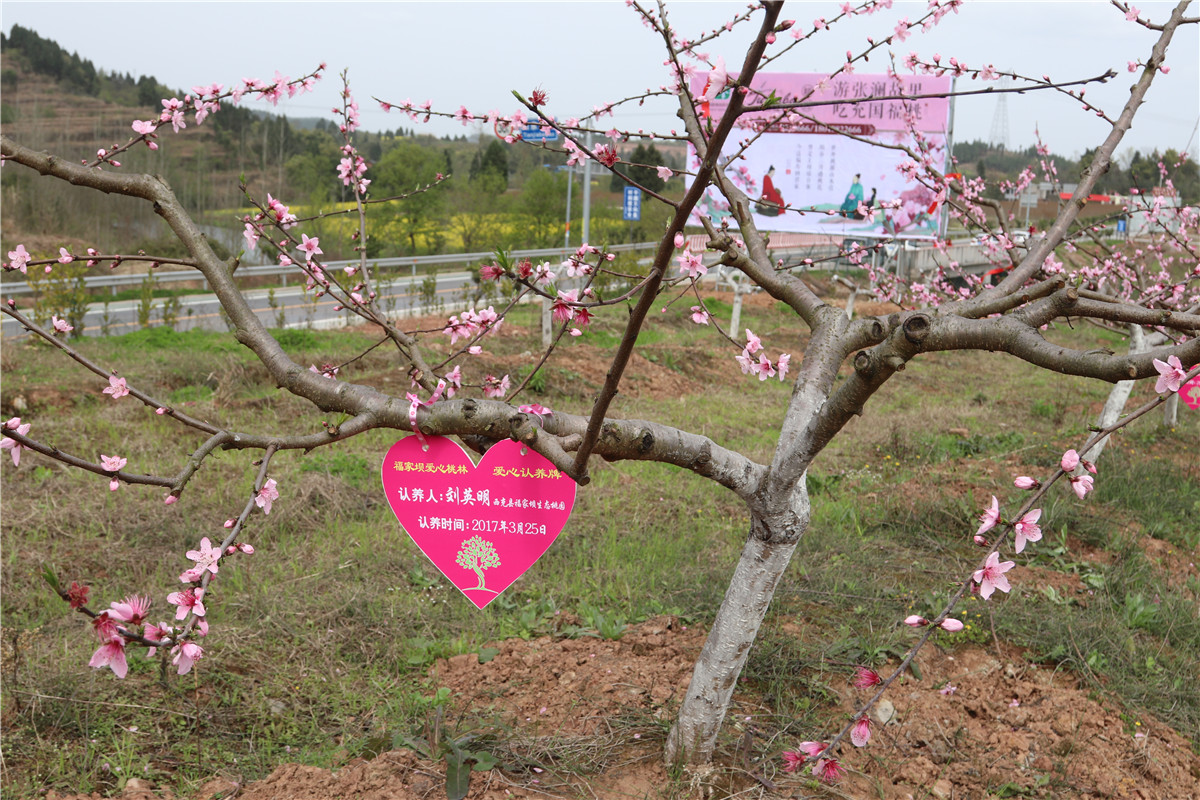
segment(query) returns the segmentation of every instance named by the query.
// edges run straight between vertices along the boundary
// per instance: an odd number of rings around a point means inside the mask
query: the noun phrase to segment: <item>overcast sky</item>
[[[295,77],[326,61],[330,70],[319,91],[281,104],[278,111],[294,116],[326,116],[336,101],[338,71],[347,67],[369,131],[414,126],[395,112],[387,116],[369,99],[431,101],[451,112],[461,104],[476,112],[517,110],[510,91],[547,90],[550,112],[560,117],[578,116],[598,104],[632,95],[667,81],[662,43],[622,2],[328,3],[118,3],[4,2],[0,6],[4,31],[20,23],[107,70],[152,75],[169,86],[184,88],[218,81],[230,87],[243,77],[272,78],[276,69]],[[893,46],[898,60],[909,54],[955,56],[972,67],[985,65],[1063,80],[1095,76],[1112,66],[1118,78],[1088,90],[1087,97],[1115,116],[1133,80],[1125,64],[1148,56],[1155,35],[1131,22],[1107,2],[967,2],[959,15],[949,15],[936,29]],[[1193,156],[1200,146],[1200,30],[1193,24],[1177,35],[1167,58],[1170,74],[1158,77],[1121,151],[1190,147]],[[1051,149],[1072,156],[1100,142],[1108,125],[1048,91],[1008,98],[1008,141],[1013,148],[1033,144],[1035,125]],[[861,51],[867,36],[890,36],[898,18],[919,18],[927,3],[897,1],[891,10],[838,25],[791,52],[770,68],[776,72],[829,72],[842,62],[846,49]],[[696,37],[746,8],[744,2],[672,4],[670,17],[683,36]],[[997,106],[996,97],[960,99],[955,117],[955,140],[989,139]],[[663,99],[618,116],[621,127],[663,131],[679,125]],[[792,2],[782,14],[802,25],[838,15],[839,2]],[[746,39],[735,34],[706,49],[736,66]],[[1144,19],[1165,20],[1171,4],[1136,0]],[[465,132],[456,122],[437,122],[426,127],[435,134]],[[878,54],[857,73],[882,72],[886,63]],[[1190,16],[1200,15],[1193,1]]]

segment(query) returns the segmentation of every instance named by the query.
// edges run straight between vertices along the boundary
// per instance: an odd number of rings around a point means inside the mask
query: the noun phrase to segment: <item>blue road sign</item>
[[[527,122],[521,130],[521,138],[523,142],[532,143],[553,142],[557,142],[559,138],[559,132],[555,129],[548,126],[543,130],[541,119]]]
[[[1123,218],[1119,218],[1117,221],[1117,233],[1125,233],[1127,229],[1127,221]]]
[[[640,221],[641,215],[641,192],[638,188],[631,186],[625,186],[624,193],[623,218],[626,221]]]

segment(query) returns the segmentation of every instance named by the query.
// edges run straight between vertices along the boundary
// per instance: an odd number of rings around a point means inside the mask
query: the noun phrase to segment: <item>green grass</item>
[[[160,662],[133,657],[126,682],[85,666],[95,642],[37,575],[43,564],[54,565],[61,579],[90,583],[98,608],[135,590],[151,591],[157,613],[200,535],[215,536],[246,500],[257,454],[220,452],[207,461],[179,505],[164,507],[158,490],[130,487],[109,493],[106,481],[27,455],[19,470],[0,469],[5,530],[3,561],[4,798],[32,797],[50,789],[113,793],[133,774],[185,790],[232,764],[247,780],[263,776],[284,760],[335,767],[397,732],[418,732],[438,691],[425,670],[440,657],[484,652],[500,638],[550,635],[620,637],[626,624],[669,613],[701,626],[712,619],[747,533],[747,510],[731,493],[697,476],[654,463],[596,461],[568,527],[535,568],[482,612],[468,605],[403,534],[377,488],[379,459],[401,432],[374,431],[328,449],[278,455],[271,466],[282,495],[270,517],[253,516],[245,536],[258,552],[223,565],[210,602],[212,631],[197,674],[159,681]],[[759,718],[773,736],[798,734],[830,721],[847,663],[885,663],[912,638],[893,622],[907,613],[936,613],[952,578],[965,574],[979,557],[968,536],[992,493],[1009,507],[1020,499],[1010,483],[1017,472],[1047,473],[1084,430],[1106,386],[1032,371],[999,356],[952,353],[913,361],[826,450],[809,473],[813,515],[748,662],[745,686],[770,713]],[[1186,468],[1200,425],[1183,410],[1177,432],[1159,433],[1156,420],[1141,421],[1104,454],[1095,493],[1082,503],[1064,487],[1053,487],[1042,518],[1046,538],[1017,561],[1077,576],[1085,590],[1047,592],[1032,584],[962,610],[970,629],[939,640],[944,647],[991,642],[991,622],[1001,638],[1081,677],[1137,715],[1156,714],[1182,732],[1200,730],[1200,697],[1190,677],[1200,671],[1199,577],[1170,578],[1142,546],[1146,535],[1163,541],[1167,559],[1196,559],[1200,470]],[[272,385],[251,354],[228,334],[153,329],[80,344],[86,354],[172,403],[238,430],[290,433],[319,428],[322,418]],[[62,356],[44,347],[19,344],[5,347],[3,400],[26,397],[37,436],[72,452],[121,453],[137,471],[171,475],[202,439],[132,403],[114,403]],[[688,428],[768,462],[791,386],[748,379],[714,383],[701,393],[654,398],[623,390],[612,413]],[[687,375],[704,358],[733,369],[732,352],[713,356],[713,333],[665,314],[641,335],[651,367]],[[281,331],[283,348],[301,364],[342,361],[373,342],[358,333]],[[579,413],[595,393],[571,367],[552,362],[529,401]],[[777,349],[799,354],[802,340],[773,309],[747,305],[743,322]],[[397,393],[409,386],[380,348],[342,373]],[[496,341],[495,365],[516,364],[537,338],[536,309],[519,309],[510,323],[530,333]],[[599,323],[577,343],[609,349],[618,334]],[[1105,558],[1083,558],[1082,548],[1095,548]]]

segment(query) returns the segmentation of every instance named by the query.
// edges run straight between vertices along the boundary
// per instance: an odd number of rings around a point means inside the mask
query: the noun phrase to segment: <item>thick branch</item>
[[[1112,383],[1122,380],[1145,378],[1158,374],[1152,363],[1155,358],[1164,360],[1170,355],[1176,355],[1186,364],[1200,363],[1200,337],[1170,348],[1161,348],[1135,355],[1115,355],[1106,350],[1079,351],[1046,340],[1034,325],[1026,324],[1016,315],[984,320],[974,320],[958,318],[939,318],[934,320],[922,348],[931,351],[968,349],[1006,352],[1032,364],[1059,373],[1097,379]]]
[[[691,212],[701,196],[716,167],[716,162],[710,146],[708,157],[704,159],[692,185],[676,209],[674,216],[658,248],[646,287],[631,315],[622,339],[593,408],[585,434],[568,473],[578,481],[586,475],[587,460],[594,447],[608,408],[616,394],[621,377],[634,348],[645,317],[656,302],[658,290],[674,248],[672,232],[682,231]],[[765,49],[765,37],[773,29],[781,7],[780,3],[766,3],[760,33],[747,53],[739,82],[748,86]],[[720,145],[729,134],[744,99],[740,92],[734,91],[730,104],[731,112],[724,117],[710,139],[719,153]],[[686,98],[681,100],[681,109],[688,105]],[[668,47],[671,47],[668,33]]]

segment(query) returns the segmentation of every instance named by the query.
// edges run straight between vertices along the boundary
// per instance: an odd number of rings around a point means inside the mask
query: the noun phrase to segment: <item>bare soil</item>
[[[1200,798],[1200,762],[1185,738],[1150,718],[1133,720],[1068,674],[1025,662],[1019,653],[1000,653],[974,646],[946,652],[926,647],[919,659],[923,678],[898,685],[875,712],[874,737],[867,748],[842,750],[847,774],[836,788],[820,788],[805,777],[782,772],[779,762],[720,764],[710,773],[671,778],[661,765],[663,730],[690,680],[690,668],[703,643],[704,632],[665,616],[638,625],[620,640],[539,638],[495,643],[500,652],[485,664],[474,653],[440,661],[430,669],[435,684],[452,689],[454,699],[446,719],[470,719],[505,730],[499,768],[473,774],[470,799],[675,797],[712,796],[781,797],[963,798],[1036,797],[1186,800]],[[409,748],[352,761],[336,771],[284,763],[265,779],[242,785],[236,772],[228,770],[191,795],[191,800],[238,797],[244,800],[421,800],[444,796],[445,764],[422,758]],[[749,691],[740,691],[727,723],[758,749],[756,718],[771,714]],[[128,782],[122,797],[133,800],[174,797],[135,779]],[[861,699],[847,678],[839,694],[846,713]],[[100,797],[49,793],[46,800],[81,800]],[[793,742],[776,742],[767,749],[785,748]]]

